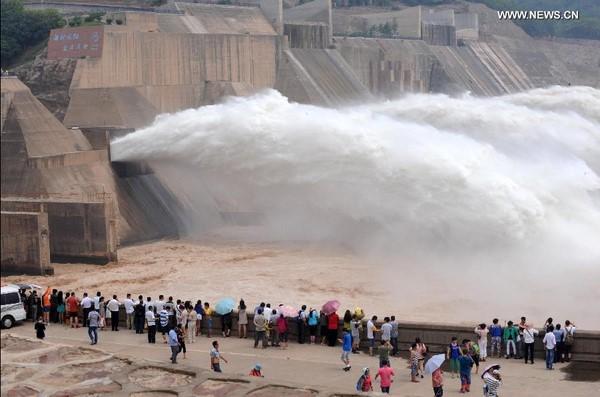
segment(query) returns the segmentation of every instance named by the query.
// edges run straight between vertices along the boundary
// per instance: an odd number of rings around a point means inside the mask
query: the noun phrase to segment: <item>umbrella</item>
[[[284,305],[286,306],[281,306],[278,308],[280,313],[284,315],[284,317],[296,317],[298,314],[298,310],[288,305]]]
[[[482,371],[481,378],[488,372],[492,370],[496,370],[501,368],[500,364],[492,364],[488,366]]]
[[[229,313],[234,309],[235,305],[235,302],[233,298],[231,298],[227,297],[222,299],[217,302],[214,309],[217,314],[224,315]]]
[[[425,373],[431,374],[432,373],[436,370],[441,367],[445,360],[445,354],[438,354],[433,356],[426,362],[425,367]]]
[[[331,314],[337,311],[341,305],[339,301],[335,300],[330,300],[323,305],[321,311],[327,315]]]
[[[354,315],[356,316],[358,320],[362,320],[365,316],[363,309],[359,307],[356,307],[354,311]]]

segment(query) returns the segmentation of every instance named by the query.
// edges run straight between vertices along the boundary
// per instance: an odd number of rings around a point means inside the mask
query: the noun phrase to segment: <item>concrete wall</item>
[[[456,33],[457,39],[470,40],[479,40],[479,21],[478,14],[474,13],[461,13],[459,14],[455,14],[455,21]]]
[[[286,23],[284,26],[284,35],[288,37],[289,48],[311,48],[324,49],[328,47],[330,41],[329,32],[329,27],[323,23]]]
[[[36,212],[23,212],[1,211],[1,269],[2,275],[15,274],[22,274],[43,275],[51,271],[50,262],[49,231],[48,214]]]
[[[423,8],[422,13],[422,23],[427,24],[444,25],[448,25],[455,26],[455,14],[453,9],[446,9],[444,10],[428,8]]]
[[[90,150],[88,151],[68,153],[59,155],[40,157],[35,157],[27,159],[27,166],[30,168],[59,168],[78,165],[82,165],[97,162],[108,162],[108,155],[106,150]]]
[[[447,25],[429,24],[423,23],[422,28],[422,37],[425,42],[431,45],[452,46],[457,46],[456,29],[453,25]]]
[[[274,29],[279,35],[283,34],[283,4],[282,0],[260,0],[259,6],[261,10]]]

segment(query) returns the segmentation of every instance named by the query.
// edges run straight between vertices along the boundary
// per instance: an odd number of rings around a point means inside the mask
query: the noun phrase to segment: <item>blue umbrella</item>
[[[232,298],[226,297],[228,298],[223,298],[217,302],[214,309],[217,314],[224,315],[229,313],[234,309],[235,305],[235,302],[233,298]]]

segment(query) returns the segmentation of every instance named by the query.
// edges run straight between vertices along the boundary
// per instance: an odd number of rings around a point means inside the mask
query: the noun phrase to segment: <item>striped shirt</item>
[[[160,323],[161,327],[165,327],[168,325],[169,319],[169,313],[165,310],[164,309],[160,311],[159,315]]]
[[[497,379],[492,375],[489,372],[484,375],[483,379],[487,389],[487,396],[490,397],[496,397],[498,392],[498,390],[501,384],[501,381]]]

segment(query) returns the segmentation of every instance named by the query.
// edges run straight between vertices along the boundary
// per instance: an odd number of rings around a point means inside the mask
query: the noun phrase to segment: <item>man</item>
[[[69,321],[72,328],[79,328],[78,319],[79,301],[74,292],[71,292],[69,297],[66,300],[66,305]]]
[[[172,296],[169,296],[168,301],[164,304],[164,308],[167,310],[169,317],[169,321],[168,323],[170,328],[174,328],[177,324],[176,319],[176,308],[175,303]]]
[[[119,311],[120,303],[117,299],[117,295],[113,295],[112,299],[107,303],[107,307],[111,314],[110,319],[111,317],[111,330],[114,331],[118,331],[119,319]]]
[[[265,336],[265,331],[267,323],[265,318],[263,314],[263,311],[260,307],[256,314],[254,317],[253,321],[255,328],[255,335],[254,348],[258,347],[259,340],[263,341],[262,342],[262,347],[265,348],[267,347],[267,342]]]
[[[298,336],[297,334],[299,344],[304,344],[305,334],[306,324],[307,320],[306,305],[302,305],[301,309],[298,313],[297,321],[298,331]]]
[[[100,297],[102,296],[100,291],[97,291],[96,296],[95,296],[93,301],[94,305],[94,309],[99,312],[100,308]]]
[[[171,350],[171,362],[174,364],[178,363],[177,362],[177,356],[180,350],[180,345],[178,339],[177,333],[174,329],[170,329],[168,333],[168,344]]]
[[[547,331],[543,339],[543,343],[545,347],[546,353],[546,369],[553,370],[554,356],[555,349],[556,345],[556,338],[553,332],[555,326],[551,325],[547,327]]]
[[[133,329],[134,315],[134,303],[132,299],[131,298],[131,294],[127,292],[126,298],[123,303],[125,308],[126,316],[126,325],[129,330]]]
[[[89,297],[87,292],[84,292],[83,297],[81,301],[81,305],[83,312],[83,325],[84,327],[88,326],[88,316],[91,310],[93,304],[93,300]]]
[[[381,340],[385,342],[390,342],[391,340],[392,325],[390,323],[390,318],[388,317],[384,317],[384,324],[382,324],[381,329]]]
[[[374,333],[380,331],[376,328],[375,323],[377,321],[377,317],[375,314],[367,323],[367,336],[369,348],[369,352],[370,356],[373,356],[373,351],[375,343]]]
[[[502,341],[503,331],[502,327],[498,324],[499,320],[497,318],[493,318],[493,324],[489,328],[491,339],[491,345],[490,356],[493,357],[496,350],[497,352],[497,357],[500,358],[501,354]]]
[[[159,295],[159,299],[154,302],[153,306],[155,310],[155,313],[161,313],[159,312],[163,310],[164,303],[165,304],[163,295]]]
[[[93,345],[97,344],[98,340],[98,336],[97,329],[99,325],[100,321],[100,317],[99,313],[95,309],[91,309],[88,313],[87,321],[88,325],[88,334],[91,341],[90,344]]]
[[[227,363],[229,362],[220,354],[218,340],[217,342],[216,340],[212,342],[212,347],[210,351],[210,360],[211,368],[214,372],[218,372],[221,373],[222,371],[220,367],[220,359],[221,359]]]
[[[520,320],[521,320],[518,326],[517,350],[518,357],[515,358],[521,359],[525,348],[524,341],[523,333],[525,328],[526,328],[526,317],[522,316]]]
[[[381,378],[380,383],[382,393],[389,394],[390,392],[391,383],[393,382],[394,371],[389,365],[389,361],[383,362],[383,367],[379,368],[378,372],[375,377],[375,380],[380,377]]]
[[[135,304],[134,309],[134,323],[136,334],[143,334],[144,327],[144,323],[146,311],[142,295],[139,295],[137,304]]]
[[[149,296],[146,298],[145,309],[147,311],[149,306],[152,306],[154,308],[155,312],[155,314],[158,314],[158,311],[156,311],[156,307],[155,306],[152,302],[152,298]]]
[[[153,309],[153,306],[149,305],[145,313],[145,318],[148,329],[148,343],[155,344],[156,326],[156,321]]]
[[[524,349],[524,354],[525,364],[527,364],[529,358],[532,365],[534,363],[534,348],[535,336],[539,332],[534,328],[528,324],[523,328],[523,340],[525,348]]]
[[[398,324],[395,318],[395,316],[391,316],[391,319],[390,324],[392,328],[391,331],[391,337],[390,341],[393,349],[392,350],[392,355],[395,356],[399,353],[398,344],[398,339],[399,333]]]

